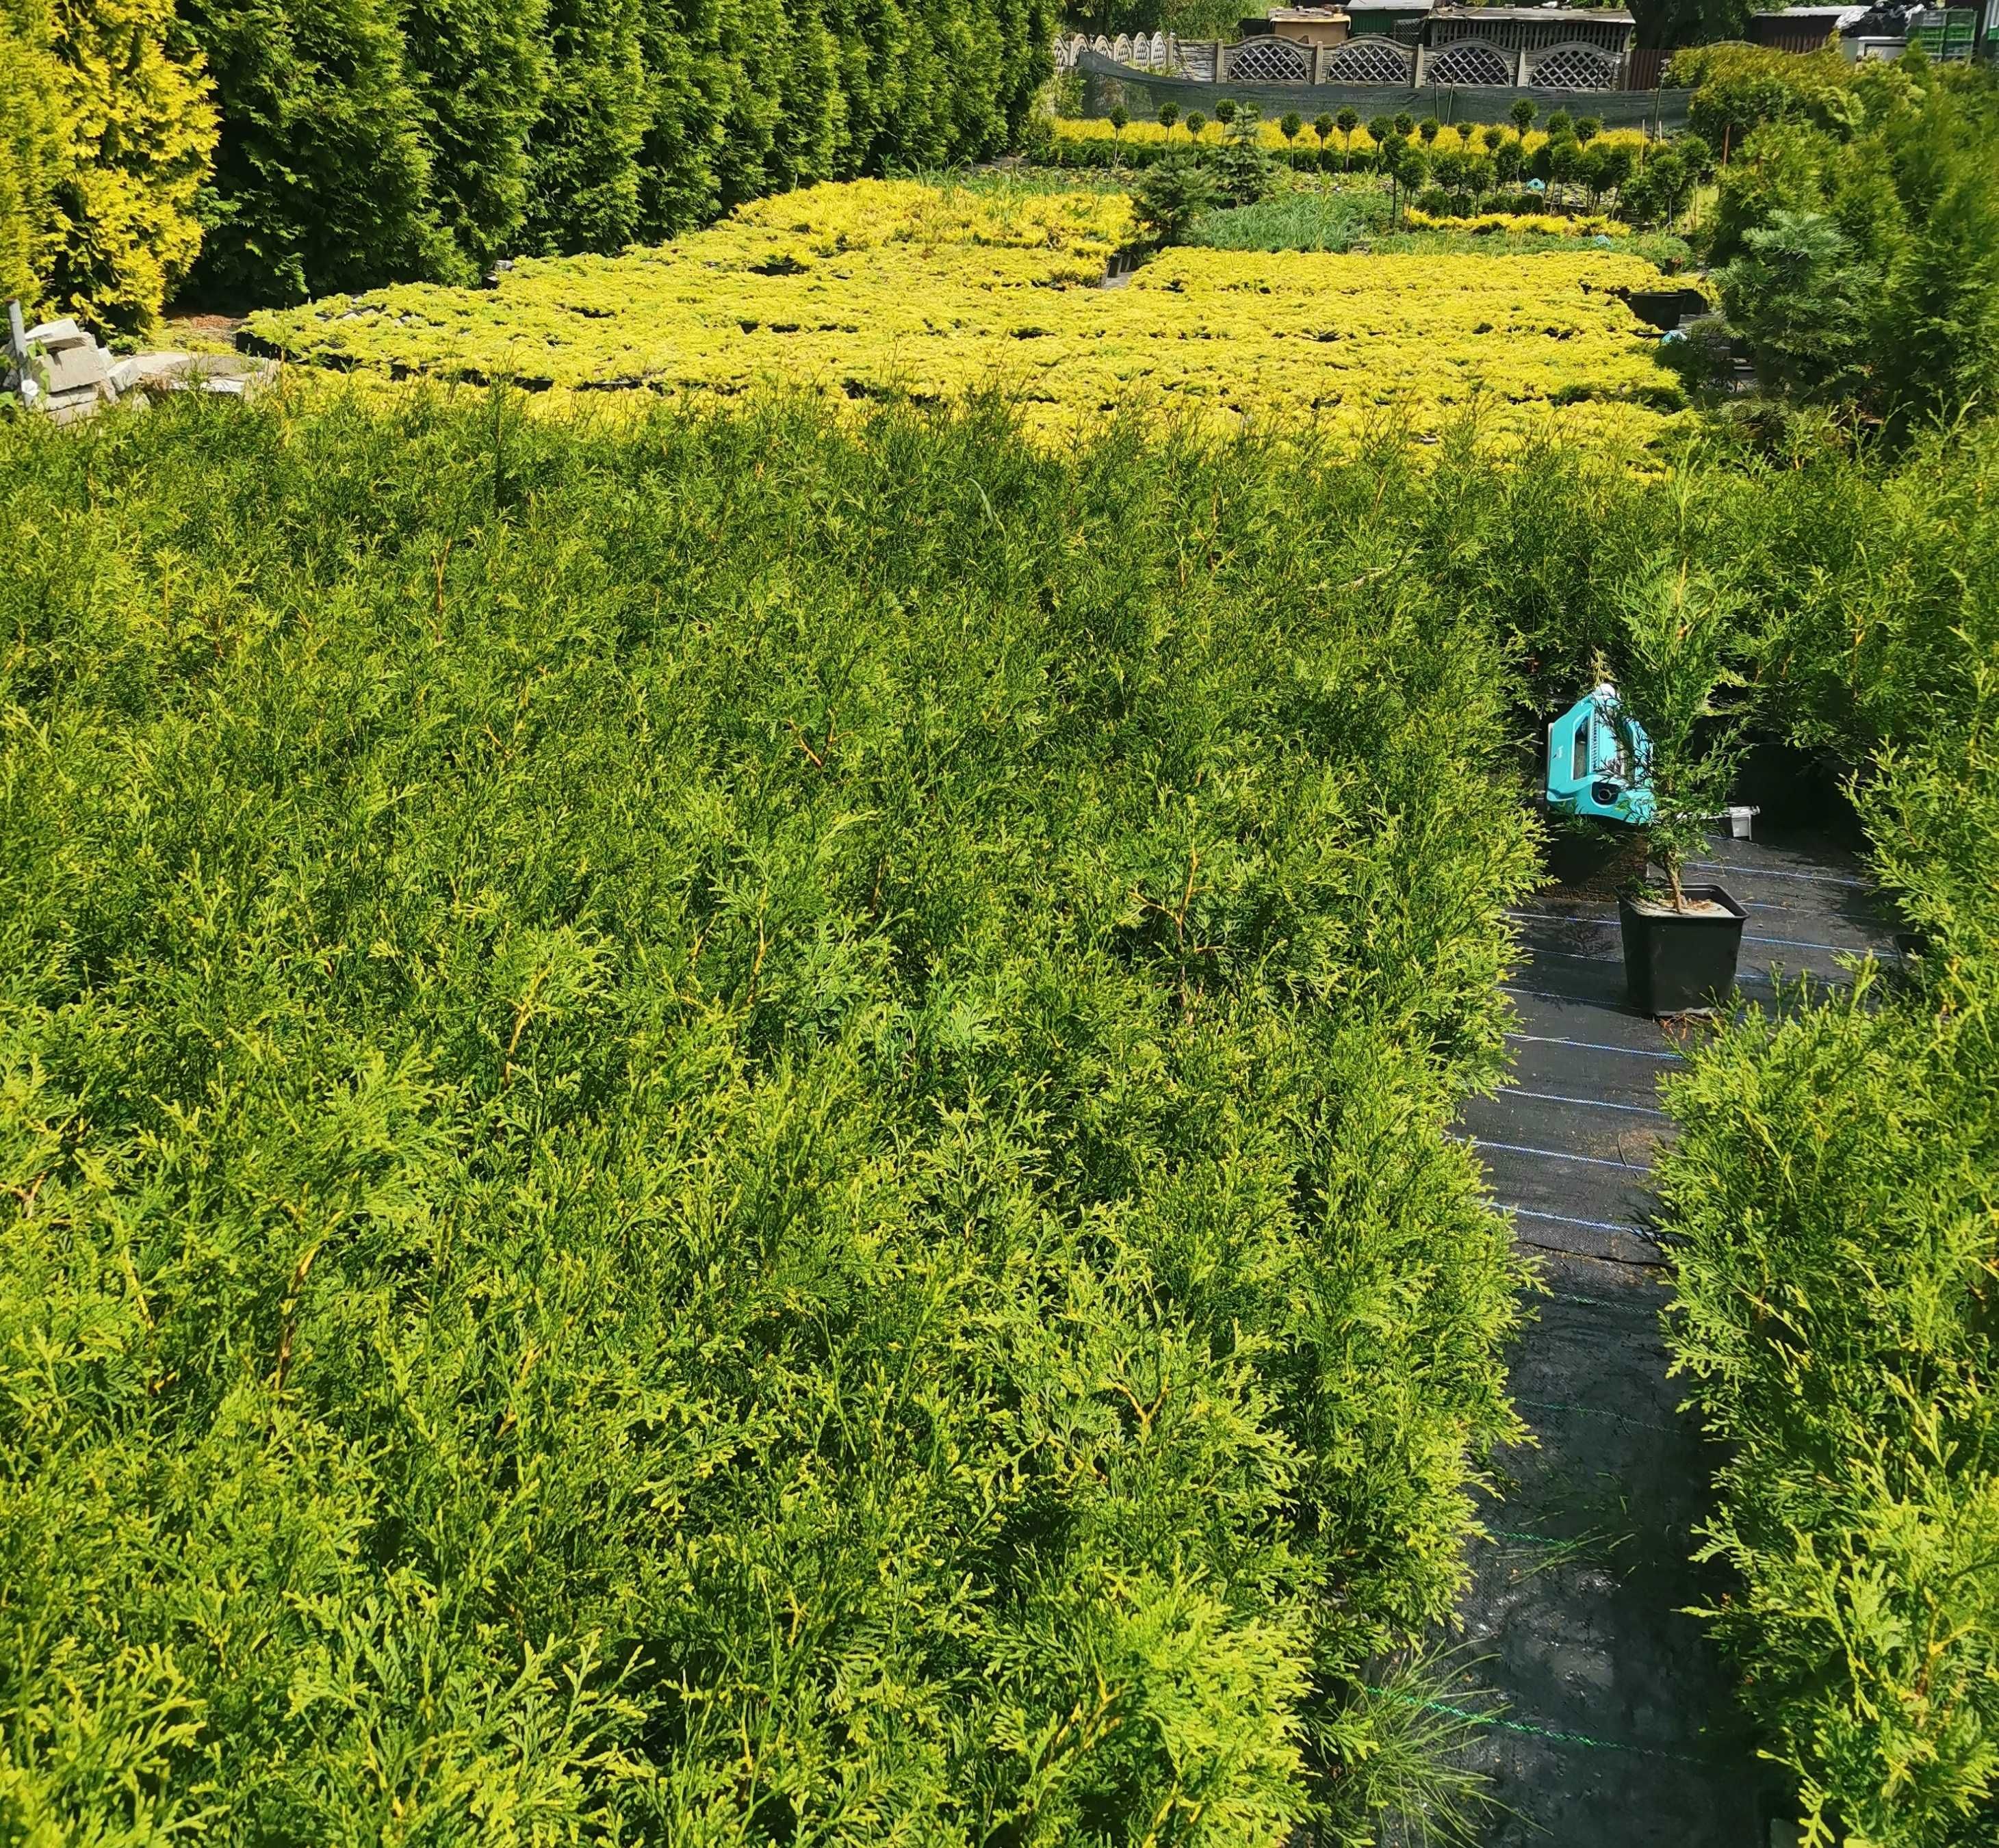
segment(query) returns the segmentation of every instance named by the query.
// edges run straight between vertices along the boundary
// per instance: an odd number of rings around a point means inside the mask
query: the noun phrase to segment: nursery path
[[[1689,1564],[1692,1528],[1705,1512],[1712,1459],[1692,1419],[1676,1411],[1682,1383],[1668,1380],[1658,1318],[1665,1291],[1649,1220],[1651,1157],[1670,1129],[1656,1092],[1681,1057],[1675,1035],[1632,1010],[1626,998],[1615,901],[1587,891],[1547,887],[1516,912],[1528,958],[1507,988],[1519,1013],[1510,1089],[1468,1105],[1460,1127],[1480,1151],[1495,1203],[1513,1211],[1518,1239],[1540,1255],[1547,1293],[1512,1357],[1512,1390],[1536,1440],[1497,1459],[1502,1491],[1460,1614],[1473,1677],[1505,1704],[1474,1749],[1499,1804],[1481,1836],[1489,1848],[1764,1848],[1776,1781],[1756,1760],[1722,1666],[1685,1607],[1710,1594],[1704,1574]],[[1840,953],[1893,951],[1857,860],[1824,839],[1795,832],[1757,841],[1716,840],[1692,879],[1719,879],[1748,910],[1740,981],[1749,998],[1770,994],[1772,967],[1840,981]]]

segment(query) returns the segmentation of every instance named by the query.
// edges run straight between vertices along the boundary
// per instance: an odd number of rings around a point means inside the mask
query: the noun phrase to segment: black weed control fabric
[[[1498,1804],[1481,1838],[1489,1847],[1763,1848],[1793,1794],[1778,1769],[1762,1758],[1732,1669],[1695,1611],[1726,1603],[1734,1588],[1723,1566],[1694,1562],[1716,1509],[1712,1479],[1728,1452],[1703,1437],[1685,1377],[1672,1375],[1661,1317],[1670,1299],[1652,1171],[1673,1136],[1661,1087],[1689,1070],[1710,1030],[1691,1020],[1662,1027],[1629,1004],[1614,901],[1606,890],[1549,886],[1515,909],[1526,957],[1506,983],[1519,1015],[1509,1033],[1512,1088],[1467,1104],[1463,1126],[1523,1244],[1537,1252],[1544,1289],[1509,1355],[1509,1385],[1530,1441],[1502,1449],[1494,1466],[1498,1494],[1460,1611],[1470,1671],[1491,1695],[1468,1753]],[[1750,911],[1739,975],[1743,994],[1762,1008],[1796,1009],[1798,980],[1848,984],[1852,957],[1893,953],[1886,912],[1851,853],[1824,836],[1797,831],[1752,841],[1716,838],[1691,876],[1720,881]]]

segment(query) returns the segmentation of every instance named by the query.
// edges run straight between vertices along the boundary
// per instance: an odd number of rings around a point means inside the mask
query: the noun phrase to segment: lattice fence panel
[[[1531,69],[1529,81],[1532,87],[1549,89],[1609,90],[1616,88],[1619,74],[1618,60],[1606,54],[1585,47],[1561,47],[1543,56]]]
[[[1304,82],[1309,78],[1309,66],[1306,54],[1298,47],[1272,36],[1251,40],[1239,49],[1228,66],[1228,79],[1236,81]]]
[[[1427,81],[1445,85],[1499,87],[1511,85],[1512,79],[1512,61],[1490,47],[1478,44],[1460,44],[1443,50],[1429,60],[1426,74]]]
[[[1326,81],[1381,84],[1406,88],[1413,80],[1414,52],[1371,34],[1342,44],[1332,55],[1323,69]]]

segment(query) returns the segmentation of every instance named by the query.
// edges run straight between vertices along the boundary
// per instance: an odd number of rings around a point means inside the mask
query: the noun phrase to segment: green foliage
[[[416,394],[388,407],[174,404],[71,432],[0,427],[19,563],[0,587],[0,1832],[31,1839],[426,1842],[844,1839],[1281,1841],[1309,1821],[1349,1841],[1429,1786],[1416,1717],[1371,1666],[1452,1604],[1478,1459],[1513,1431],[1500,1364],[1518,1275],[1471,1158],[1444,1127],[1499,1057],[1504,908],[1530,875],[1525,829],[1509,804],[1467,801],[1499,749],[1505,677],[1485,623],[1408,571],[1376,513],[1392,459],[1344,469],[1277,445],[1148,445],[1125,429],[1059,459],[1021,442],[1000,414],[885,417],[855,435],[783,403],[709,422],[660,414],[613,432]]]
[[[525,232],[531,247],[543,255],[618,251],[634,238],[642,220],[642,152],[650,112],[641,47],[639,0],[549,0],[549,75],[541,116],[531,137],[530,199]]]
[[[1636,44],[1646,49],[1707,45],[1716,41],[1740,41],[1747,33],[1754,7],[1753,0],[1634,0],[1632,9],[1637,23]]]
[[[1999,91],[1980,73],[1967,79],[1936,74],[1846,94],[1865,99],[1862,119],[1838,133],[1797,119],[1776,119],[1751,132],[1721,182],[1712,242],[1731,324],[1748,343],[1765,385],[1797,398],[1838,401],[1903,438],[1914,428],[1987,410],[1999,386],[1999,178],[1989,155],[1999,118]]]
[[[1719,273],[1734,324],[1756,350],[1765,380],[1803,398],[1850,396],[1865,374],[1876,277],[1859,264],[1834,222],[1821,213],[1779,211],[1744,234],[1744,253]]]
[[[1677,53],[1667,66],[1666,83],[1695,90],[1689,105],[1689,126],[1717,150],[1739,150],[1753,129],[1778,122],[1800,122],[1834,133],[1849,132],[1861,113],[1859,85],[1869,80],[1835,48],[1802,54],[1740,43],[1707,43]]]
[[[1706,1549],[1735,1568],[1741,1590],[1708,1615],[1748,1669],[1747,1694],[1779,1758],[1797,1777],[1810,1840],[1867,1841],[1886,1848],[1967,1848],[1988,1840],[1999,1768],[1999,1406],[1992,1387],[1999,1244],[1999,1048],[1992,1031],[1999,991],[1999,689],[1986,664],[1958,673],[1973,686],[1968,719],[1884,753],[1862,800],[1886,879],[1929,942],[1914,991],[1886,994],[1873,977],[1779,1025],[1759,1016],[1720,1035],[1671,1096],[1683,1134],[1661,1168],[1665,1203],[1683,1237],[1671,1339],[1704,1419],[1729,1448]]]
[[[407,74],[397,5],[390,0],[183,0],[182,18],[209,61],[223,118],[213,178],[202,207],[206,234],[191,286],[198,296],[227,303],[286,303],[366,286],[373,281],[447,277],[459,268],[431,195],[431,158],[423,134],[421,106]]]
[[[1242,137],[1225,144],[1208,158],[1214,175],[1217,204],[1228,208],[1253,206],[1270,196],[1276,185],[1275,164],[1268,154],[1254,140]]]
[[[1252,206],[1210,213],[1194,227],[1190,242],[1219,249],[1343,251],[1388,230],[1390,200],[1385,189],[1371,185],[1323,192],[1301,191],[1280,192]]]
[[[1717,689],[1737,678],[1730,661],[1737,638],[1732,600],[1712,574],[1669,557],[1654,560],[1617,591],[1618,647],[1615,665],[1620,693],[1651,735],[1651,780],[1658,808],[1647,831],[1647,853],[1667,874],[1675,909],[1684,908],[1680,873],[1684,860],[1705,849],[1710,823],[1725,803],[1735,767],[1739,722],[1723,717],[1713,702]]]
[[[1216,194],[1214,178],[1207,164],[1183,154],[1149,166],[1134,185],[1131,193],[1135,216],[1148,235],[1161,246],[1184,241],[1190,229],[1213,205]]]
[[[185,0],[177,16],[171,0],[7,0],[0,47],[0,272],[13,289],[116,331],[140,331],[191,264],[194,293],[223,305],[278,304],[407,279],[471,282],[506,253],[607,251],[702,224],[749,198],[817,180],[988,157],[1019,143],[1048,71],[1055,12],[1037,0]],[[205,68],[221,113],[220,143]]]
[[[541,112],[549,78],[546,0],[411,0],[402,12],[401,26],[421,133],[429,154],[435,209],[463,264],[463,281],[482,276],[494,260],[518,247],[530,199],[527,139]]]

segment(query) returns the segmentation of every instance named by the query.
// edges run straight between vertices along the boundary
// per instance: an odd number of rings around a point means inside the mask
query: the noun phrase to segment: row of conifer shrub
[[[1817,497],[1824,530],[1845,533],[1848,563],[1817,583],[1793,562],[1791,594],[1744,647],[1769,722],[1851,769],[1873,863],[1910,940],[1906,967],[1866,972],[1849,991],[1791,996],[1782,1019],[1758,1014],[1710,1038],[1668,1097],[1681,1135],[1659,1169],[1666,1221],[1682,1241],[1668,1336],[1696,1408],[1726,1449],[1709,1550],[1731,1569],[1731,1589],[1710,1614],[1773,1756],[1794,1775],[1810,1840],[1906,1848],[1969,1848],[1991,1841],[1999,1799],[1999,527],[1988,490],[1999,451],[1990,430],[1959,441],[1938,438],[1866,500],[1831,483]]]
[[[819,180],[989,157],[1012,145],[1048,71],[1054,16],[1043,0],[123,0],[119,6],[0,0],[0,293],[79,317],[107,334],[144,332],[177,286],[196,302],[237,309],[413,279],[474,282],[502,256],[613,251],[703,223],[748,199]]]
[[[1449,1119],[1498,1060],[1505,908],[1531,870],[1518,808],[1479,799],[1502,737],[1505,675],[1491,628],[1408,570],[1377,522],[1381,469],[1317,469],[1294,448],[1152,444],[1121,429],[1067,458],[1037,453],[998,412],[879,415],[855,433],[787,404],[601,429],[423,394],[312,409],[178,402],[71,432],[0,426],[19,568],[0,580],[0,1830],[12,1839],[296,1841],[1283,1840],[1312,1815],[1360,1839],[1428,1715],[1381,1664],[1450,1605],[1482,1456],[1513,1429],[1499,1362],[1519,1277]]]

